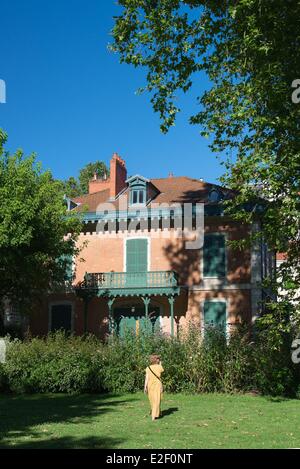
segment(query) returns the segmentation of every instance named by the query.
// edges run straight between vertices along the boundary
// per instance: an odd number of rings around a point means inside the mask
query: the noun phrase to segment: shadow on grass
[[[293,400],[298,400],[295,398],[284,397],[276,396],[264,396],[266,400],[274,403],[278,403],[285,402]]]
[[[162,418],[169,415],[173,414],[173,413],[178,411],[179,410],[178,407],[172,407],[161,411],[161,417],[159,418]]]
[[[0,448],[7,448],[114,448],[124,441],[119,439],[107,437],[81,437],[82,431],[81,424],[90,424],[92,417],[115,412],[118,406],[137,400],[133,398],[122,399],[111,395],[87,395],[73,396],[54,394],[56,395],[36,395],[0,396]],[[51,429],[45,428],[50,424],[73,425],[72,432],[74,436],[57,437],[50,434],[47,439],[47,432],[51,433]],[[74,433],[74,427],[78,423],[78,432]],[[32,440],[27,442],[23,438],[29,438]],[[41,428],[31,428],[37,426]]]
[[[120,439],[107,437],[101,438],[93,437],[81,438],[77,438],[69,436],[65,436],[67,437],[50,438],[42,440],[27,442],[22,442],[11,444],[0,444],[0,449],[117,449],[124,441],[124,439]]]

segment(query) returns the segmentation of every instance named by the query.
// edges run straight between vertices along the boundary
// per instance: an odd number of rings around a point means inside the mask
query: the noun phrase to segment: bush
[[[147,328],[146,328],[137,336],[129,331],[121,338],[114,336],[110,337],[104,349],[103,378],[103,383],[106,390],[116,392],[133,392],[143,388],[145,369],[148,364],[148,358],[150,354],[161,349],[161,344],[166,340],[158,331],[154,334]]]
[[[267,330],[260,333],[256,343],[256,347],[254,357],[255,366],[254,377],[257,387],[263,394],[287,396],[296,396],[299,383],[299,365],[292,364],[291,355],[291,348],[292,338],[287,336],[274,339]]]
[[[129,332],[123,337],[111,336],[105,344],[92,336],[79,337],[67,336],[61,332],[51,334],[45,339],[36,338],[23,341],[16,339],[8,343],[7,352],[7,362],[0,367],[0,389],[18,393],[51,392],[77,393],[92,392],[134,392],[143,388],[145,371],[150,353],[157,353],[161,355],[165,371],[163,377],[164,388],[168,392],[186,392],[190,393],[211,392],[245,392],[255,389],[263,394],[296,396],[300,388],[299,368],[292,364],[290,353],[290,340],[287,336],[275,335],[262,330],[257,333],[255,340],[251,342],[248,328],[240,326],[228,337],[221,331],[207,327],[203,338],[198,327],[192,324],[175,339],[158,332],[153,333],[150,327],[144,327],[138,336]]]
[[[8,346],[5,368],[11,391],[16,392],[56,392],[77,393],[103,391],[101,380],[101,367],[102,348],[100,343],[93,337],[89,336],[84,338],[71,336],[67,338],[61,331],[50,335],[45,339],[34,338],[23,342],[16,340]]]
[[[0,392],[3,392],[7,391],[8,387],[8,381],[6,372],[4,367],[0,362]]]
[[[132,392],[143,388],[144,371],[148,363],[148,358],[151,353],[158,353],[162,358],[165,371],[163,377],[164,389],[169,392],[232,392],[250,390],[254,386],[253,363],[253,348],[248,339],[248,332],[244,329],[238,330],[227,339],[223,332],[213,329],[206,329],[204,341],[202,340],[199,328],[191,324],[186,332],[175,338],[171,338],[160,333],[152,334],[141,332],[138,337],[129,333],[122,338],[115,337],[110,339],[106,348],[103,373],[104,385],[107,390],[117,392]]]
[[[254,361],[254,374],[257,387],[263,394],[290,396],[297,396],[300,382],[300,367],[292,362],[291,355],[291,347],[293,340],[297,334],[297,329],[291,320],[291,311],[290,304],[285,302],[269,303],[267,312],[256,321],[256,335]]]

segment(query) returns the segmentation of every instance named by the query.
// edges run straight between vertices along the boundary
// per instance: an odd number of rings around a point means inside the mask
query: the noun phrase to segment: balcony
[[[154,295],[175,293],[179,292],[178,277],[175,271],[152,271],[150,272],[114,272],[92,273],[86,273],[80,289],[97,292],[97,296],[121,296],[154,294]]]

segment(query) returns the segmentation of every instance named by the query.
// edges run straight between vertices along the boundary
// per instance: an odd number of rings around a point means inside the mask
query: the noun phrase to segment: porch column
[[[171,337],[174,337],[174,307],[175,297],[173,296],[169,296],[168,299],[170,305],[171,327]]]
[[[114,320],[112,311],[112,307],[115,300],[115,298],[113,297],[111,298],[109,298],[108,301],[109,319],[109,332],[110,334],[114,332]]]
[[[149,305],[151,300],[149,297],[142,297],[145,307],[145,317],[148,318],[149,309]]]

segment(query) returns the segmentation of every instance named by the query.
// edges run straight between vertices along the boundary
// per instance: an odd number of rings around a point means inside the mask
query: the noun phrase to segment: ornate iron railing
[[[178,287],[178,277],[175,271],[152,271],[150,272],[116,272],[94,273],[86,273],[81,288],[106,289],[139,288],[138,287],[145,288],[143,287],[151,288]]]

